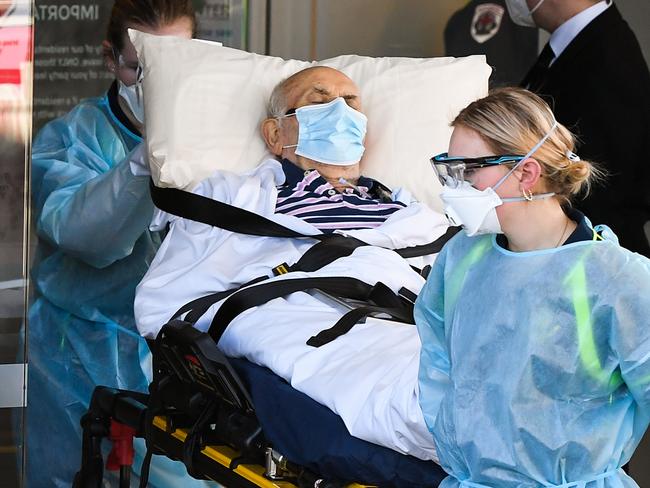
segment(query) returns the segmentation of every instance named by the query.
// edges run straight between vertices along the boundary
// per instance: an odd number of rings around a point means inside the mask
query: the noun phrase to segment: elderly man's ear
[[[262,136],[268,148],[274,155],[279,156],[282,154],[283,147],[280,128],[280,121],[276,118],[267,118],[262,123],[261,128]]]

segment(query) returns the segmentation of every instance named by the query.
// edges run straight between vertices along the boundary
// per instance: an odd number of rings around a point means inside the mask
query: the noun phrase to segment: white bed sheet
[[[435,448],[418,403],[417,379],[420,345],[416,327],[375,318],[368,319],[331,343],[317,349],[305,344],[311,336],[333,325],[343,312],[305,292],[298,292],[245,311],[232,322],[218,344],[227,355],[244,358],[271,369],[301,391],[327,406],[342,418],[351,435],[423,459],[436,459]],[[247,282],[283,262],[294,263],[314,242],[309,240],[256,237],[237,234],[158,212],[154,220],[157,227],[171,224],[168,234],[136,293],[135,311],[138,328],[144,336],[154,337],[173,313],[190,300]],[[391,250],[378,247],[398,248],[429,243],[444,234],[448,224],[444,216],[423,205],[414,203],[392,215],[379,228],[345,232],[375,246],[365,246],[313,273],[293,273],[272,278],[268,281],[318,276],[352,276],[372,285],[379,280],[396,292],[404,286],[417,294],[425,281],[410,265],[421,267],[432,261],[433,257],[404,260]],[[200,185],[194,192],[254,211],[305,234],[320,233],[317,229],[295,217],[274,214],[276,187],[284,179],[279,162],[268,161],[246,176],[221,172]],[[197,328],[206,331],[219,306],[218,302],[196,323]],[[408,193],[403,193],[401,198],[409,200]]]

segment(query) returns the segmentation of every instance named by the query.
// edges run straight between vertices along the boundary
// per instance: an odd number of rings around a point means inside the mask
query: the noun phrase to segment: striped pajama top
[[[286,179],[285,183],[278,188],[278,195],[275,212],[290,215],[303,219],[325,233],[329,233],[337,229],[362,229],[379,227],[391,214],[407,206],[402,203],[391,199],[391,192],[380,183],[370,178],[360,177],[356,186],[360,191],[354,188],[347,188],[342,192],[338,191],[319,174],[317,170],[303,170],[286,159],[281,162]]]

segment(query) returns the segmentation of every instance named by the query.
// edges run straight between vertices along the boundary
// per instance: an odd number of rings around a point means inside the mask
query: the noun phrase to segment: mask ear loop
[[[297,117],[295,110],[291,113],[287,113],[287,114],[274,117],[278,122],[279,124],[282,119],[292,117]],[[292,148],[296,148],[298,145],[297,143],[295,144],[282,146],[282,149]]]
[[[143,82],[144,75],[142,67],[139,63],[136,72],[136,81],[135,85],[136,89],[136,94],[138,102],[139,103],[141,103],[142,82]]]
[[[116,76],[117,76],[117,70],[119,67],[119,56],[114,46],[111,46],[111,51],[113,55],[113,59],[111,72]]]
[[[549,130],[537,144],[517,163],[513,167],[510,171],[499,180],[491,189],[495,190],[516,170],[522,163],[533,155],[546,141],[557,127],[557,122],[554,118],[553,124]]]
[[[539,0],[539,2],[531,9],[529,11],[531,15],[535,13],[540,7],[544,2],[544,0]]]

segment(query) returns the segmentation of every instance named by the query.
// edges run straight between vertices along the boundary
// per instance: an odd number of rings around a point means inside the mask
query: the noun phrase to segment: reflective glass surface
[[[23,436],[25,368],[25,315],[27,297],[28,241],[28,166],[31,130],[32,44],[32,11],[31,2],[24,0],[0,0],[0,155],[0,258],[0,386],[0,472],[2,476],[2,486],[10,488],[22,485]]]

